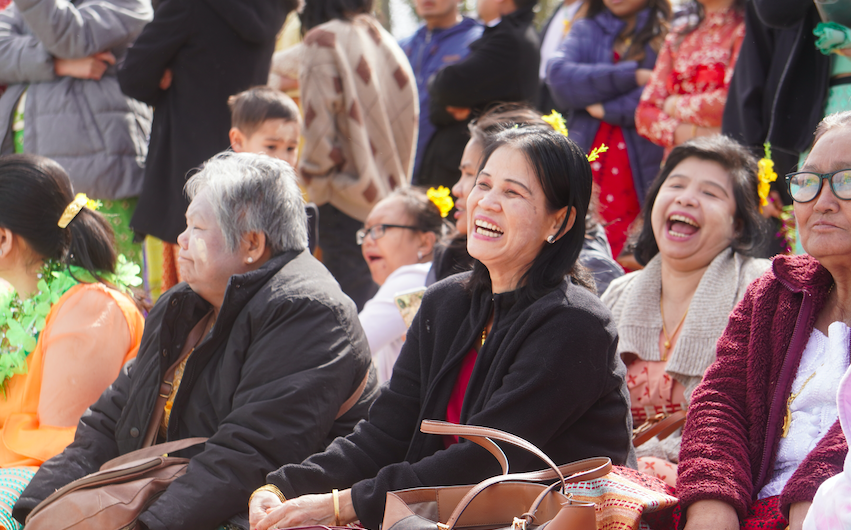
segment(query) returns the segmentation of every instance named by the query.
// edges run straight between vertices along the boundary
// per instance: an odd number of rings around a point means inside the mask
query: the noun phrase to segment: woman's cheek
[[[208,262],[208,253],[206,241],[199,237],[195,237],[192,243],[193,245],[193,250],[197,260],[205,264]]]

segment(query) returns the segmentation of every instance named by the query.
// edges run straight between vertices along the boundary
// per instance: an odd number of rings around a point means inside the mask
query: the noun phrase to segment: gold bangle
[[[272,484],[266,484],[253,491],[249,499],[249,506],[253,498],[257,493],[263,491],[267,491],[272,493],[277,496],[282,503],[285,503],[287,499],[286,498],[278,487]]]
[[[338,489],[332,489],[332,495],[334,511],[335,519],[335,526],[341,526],[340,517],[339,493]]]

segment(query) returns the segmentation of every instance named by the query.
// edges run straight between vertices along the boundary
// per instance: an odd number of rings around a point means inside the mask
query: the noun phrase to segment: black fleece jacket
[[[422,419],[443,419],[462,362],[493,312],[493,329],[479,352],[462,406],[461,423],[493,427],[521,436],[545,451],[558,465],[591,456],[608,456],[618,464],[633,462],[629,400],[624,382],[625,366],[616,354],[617,334],[611,315],[599,299],[586,289],[567,282],[540,299],[527,302],[516,292],[493,295],[488,291],[470,294],[464,286],[467,273],[442,280],[427,291],[395,366],[392,377],[371,409],[368,420],[358,423],[353,434],[334,441],[325,452],[313,456],[300,465],[288,465],[268,475],[267,481],[278,486],[287,498],[351,487],[356,514],[367,528],[378,528],[383,516],[386,491],[416,487],[476,483],[501,471],[493,456],[475,444],[463,441],[444,450],[443,437],[419,433]],[[505,447],[513,472],[543,468],[531,454]]]
[[[211,334],[191,353],[169,418],[168,441],[201,436],[210,438],[206,444],[180,452],[191,459],[187,474],[175,481],[139,518],[149,529],[212,529],[245,510],[251,492],[264,483],[264,475],[286,463],[297,462],[322,449],[335,437],[350,433],[355,423],[364,416],[377,391],[374,374],[359,402],[347,414],[334,421],[340,407],[358,387],[372,365],[369,350],[355,307],[324,267],[306,251],[281,253],[257,270],[230,278],[222,308]],[[164,294],[150,313],[137,358],[126,365],[116,381],[81,418],[74,441],[64,452],[44,463],[15,505],[14,516],[22,523],[29,511],[55,490],[98,469],[105,461],[140,448],[165,370],[176,361],[189,331],[210,309],[210,305],[183,283]]]

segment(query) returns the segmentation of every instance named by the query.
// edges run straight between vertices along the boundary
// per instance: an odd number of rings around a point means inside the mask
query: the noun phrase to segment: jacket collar
[[[809,289],[817,290],[828,289],[833,282],[833,278],[827,269],[822,266],[819,261],[811,256],[806,254],[790,256],[780,255],[772,260],[772,270],[776,278],[780,281],[789,289],[794,292],[799,292]]]
[[[453,26],[448,28],[438,28],[431,30],[432,38],[439,39],[443,39],[461,32],[467,31],[472,27],[479,23],[474,20],[463,15],[460,22]],[[422,25],[417,32],[417,39],[424,39],[426,35],[429,31],[426,25]]]

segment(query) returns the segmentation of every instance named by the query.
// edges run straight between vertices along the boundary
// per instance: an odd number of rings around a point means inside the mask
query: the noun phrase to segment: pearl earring
[[[553,235],[549,235],[546,239],[546,240],[549,244],[553,244],[555,241],[555,236]]]
[[[418,260],[421,260],[423,258],[423,254],[422,251],[418,251],[417,256],[418,256]]]
[[[246,261],[249,263],[253,263],[253,261],[254,261],[252,257],[248,257]]]

